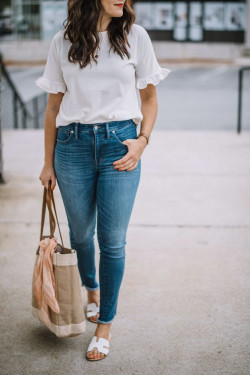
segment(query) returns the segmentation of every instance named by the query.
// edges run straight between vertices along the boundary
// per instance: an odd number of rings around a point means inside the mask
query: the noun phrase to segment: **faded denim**
[[[113,162],[122,158],[128,151],[128,146],[121,142],[127,139],[137,139],[137,126],[132,119],[91,124],[72,123],[58,128],[57,138],[54,155],[54,167],[58,185],[63,201],[68,221],[71,248],[77,250],[78,264],[82,285],[88,290],[97,290],[100,286],[100,310],[98,322],[106,324],[112,322],[117,312],[118,298],[120,288],[124,273],[126,252],[125,253],[126,237],[127,231],[141,175],[141,158],[136,168],[130,171],[114,169]],[[100,251],[99,272],[99,285],[96,279],[95,252],[94,238],[97,221],[97,237]]]

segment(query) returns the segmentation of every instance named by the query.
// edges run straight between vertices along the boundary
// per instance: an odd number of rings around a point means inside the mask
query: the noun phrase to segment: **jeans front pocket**
[[[118,143],[124,147],[129,147],[125,144],[123,143],[121,143],[127,139],[134,139],[138,138],[137,133],[136,127],[134,126],[130,126],[125,128],[120,128],[111,130],[111,134],[112,133],[114,138]]]
[[[122,142],[117,135],[115,130],[112,130],[112,133],[117,142],[121,145],[127,148],[127,145],[123,143]]]
[[[73,130],[66,129],[62,129],[60,126],[58,129],[57,135],[57,139],[55,140],[59,143],[68,143],[70,140],[74,132]]]

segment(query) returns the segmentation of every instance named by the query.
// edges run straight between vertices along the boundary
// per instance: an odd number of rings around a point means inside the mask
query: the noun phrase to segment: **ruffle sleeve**
[[[50,93],[56,93],[60,92],[65,93],[67,89],[67,86],[64,80],[63,73],[61,66],[60,50],[61,40],[61,35],[63,35],[59,32],[54,35],[54,36],[51,42],[46,63],[44,70],[43,75],[37,79],[36,78],[35,84],[42,89]]]
[[[42,89],[49,93],[53,93],[55,94],[59,92],[65,93],[67,88],[65,83],[63,82],[56,81],[52,81],[42,76],[43,77],[39,77],[35,82],[36,85]]]
[[[142,89],[146,88],[148,84],[150,84],[157,85],[160,81],[164,80],[171,71],[171,70],[164,68],[159,67],[161,68],[155,73],[148,76],[144,78],[138,78],[136,82],[136,86],[138,89]]]
[[[171,71],[170,69],[164,68],[160,66],[156,57],[152,43],[148,33],[141,25],[137,25],[137,59],[135,69],[136,88],[141,89],[146,88],[148,84],[157,85],[161,81],[165,79]]]

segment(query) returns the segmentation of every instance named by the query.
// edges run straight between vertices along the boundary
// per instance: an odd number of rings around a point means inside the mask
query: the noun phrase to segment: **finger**
[[[136,168],[138,164],[138,162],[136,162],[133,166],[127,169],[127,173],[128,172]]]
[[[131,154],[130,156],[128,152],[123,158],[118,160],[114,162],[113,161],[113,166],[118,166],[126,162],[131,156]]]
[[[127,162],[122,164],[115,167],[115,169],[119,170],[123,170],[128,168],[131,164],[133,162],[134,164],[134,160],[131,159]]]
[[[122,168],[123,168],[127,166],[132,162],[135,162],[134,157],[133,155],[129,154],[125,160],[121,159],[121,161],[113,167],[117,168],[115,169]]]
[[[119,168],[119,170],[125,170],[130,167],[133,166],[136,161],[134,159],[130,159],[129,161]]]
[[[51,181],[52,183],[51,178],[49,178],[49,180],[47,182],[47,189],[51,189]]]
[[[120,167],[118,168],[123,170],[128,168],[137,161],[134,156],[131,156],[128,160],[128,161],[124,163],[119,166]]]
[[[127,171],[133,169],[135,167],[137,167],[135,166],[139,163],[138,162],[134,162],[130,164],[126,169]]]
[[[52,178],[51,189],[54,190],[56,186],[56,181],[55,177]]]

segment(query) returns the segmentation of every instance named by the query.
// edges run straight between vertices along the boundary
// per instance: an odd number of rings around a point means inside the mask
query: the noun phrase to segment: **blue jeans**
[[[141,173],[141,158],[135,169],[130,171],[114,169],[113,162],[122,158],[128,151],[128,146],[121,142],[127,139],[138,139],[137,126],[132,119],[126,120],[92,124],[71,123],[58,128],[57,138],[54,155],[54,169],[58,185],[63,201],[68,222],[70,243],[72,248],[76,250],[78,259],[78,266],[82,284],[88,290],[95,290],[99,288],[96,276],[94,235],[97,217],[97,236],[100,252],[99,272],[100,294],[100,310],[97,322],[106,324],[112,321],[117,311],[118,297],[125,267],[125,250],[127,230],[133,207]]]

